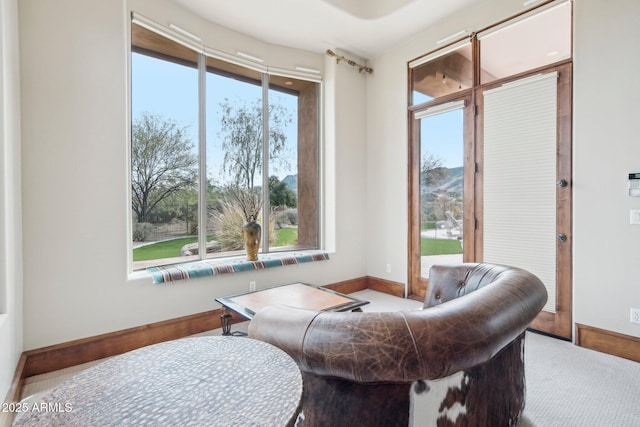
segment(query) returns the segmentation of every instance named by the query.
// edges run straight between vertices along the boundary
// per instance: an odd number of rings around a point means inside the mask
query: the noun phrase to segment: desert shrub
[[[244,242],[242,232],[243,225],[245,224],[245,215],[242,209],[235,203],[228,201],[222,201],[220,209],[211,213],[213,218],[214,228],[216,236],[216,240],[220,243],[222,251],[231,251],[244,249]],[[270,244],[275,243],[275,221],[272,219],[269,226]]]
[[[239,250],[244,248],[244,243],[242,235],[242,227],[245,222],[243,211],[238,206],[227,201],[221,202],[221,209],[212,213],[214,217],[214,224],[215,233],[223,251]]]
[[[147,240],[153,233],[155,227],[152,224],[144,222],[142,223],[134,222],[133,227],[133,241],[139,242],[143,242]]]
[[[276,228],[282,228],[282,227],[290,224],[290,222],[288,216],[284,213],[274,213],[274,219]]]
[[[297,220],[298,216],[297,214],[297,210],[287,210],[286,213],[288,220],[291,225],[297,225]]]

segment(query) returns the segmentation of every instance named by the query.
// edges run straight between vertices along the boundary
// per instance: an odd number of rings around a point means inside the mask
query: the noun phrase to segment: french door
[[[533,323],[531,328],[567,339],[571,339],[571,279],[572,275],[571,248],[571,64],[565,64],[494,86],[480,89],[477,99],[479,115],[477,119],[480,129],[477,148],[479,169],[476,197],[476,209],[479,225],[476,237],[476,258],[483,261],[510,265],[523,268],[537,275],[547,287],[548,301],[543,310]]]
[[[410,168],[409,295],[417,299],[423,299],[428,285],[428,269],[432,264],[458,262],[489,262],[510,265],[526,269],[539,276],[547,288],[548,303],[530,327],[555,336],[570,339],[572,334],[571,317],[572,244],[571,227],[571,63],[565,63],[523,76],[481,87],[464,97],[450,98],[424,108],[417,107],[410,113]]]

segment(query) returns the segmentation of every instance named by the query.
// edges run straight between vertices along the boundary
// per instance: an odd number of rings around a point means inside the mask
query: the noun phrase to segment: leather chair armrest
[[[270,343],[280,348],[288,354],[298,362],[304,361],[303,352],[304,340],[309,326],[320,312],[290,307],[282,305],[266,306],[256,314],[248,326],[248,336],[257,339]]]

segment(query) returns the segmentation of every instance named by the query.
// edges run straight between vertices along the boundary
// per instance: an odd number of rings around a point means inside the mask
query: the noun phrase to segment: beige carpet
[[[526,402],[524,418],[518,427],[640,427],[640,364],[632,361],[608,355],[576,346],[571,343],[533,333],[527,333],[525,346]]]

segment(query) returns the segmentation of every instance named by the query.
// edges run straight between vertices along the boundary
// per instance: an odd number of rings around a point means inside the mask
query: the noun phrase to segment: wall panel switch
[[[640,224],[640,210],[630,210],[630,224],[632,224],[636,225]]]

